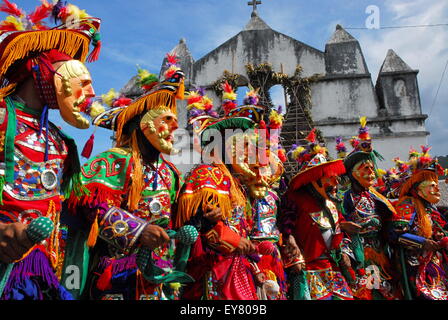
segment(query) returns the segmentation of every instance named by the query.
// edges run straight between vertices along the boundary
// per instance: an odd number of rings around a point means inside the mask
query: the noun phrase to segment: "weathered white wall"
[[[373,117],[377,116],[378,105],[372,83],[370,78],[349,78],[345,79],[336,79],[328,81],[320,81],[312,85],[312,107],[311,112],[314,121],[326,120],[330,118],[333,119],[354,119],[362,116]]]
[[[256,64],[269,62],[275,71],[280,72],[283,64],[283,72],[290,75],[294,74],[295,68],[299,63],[303,68],[303,76],[310,76],[317,73],[321,74],[325,74],[325,63],[323,53],[315,49],[309,47],[291,38],[277,32],[270,30],[255,30],[242,32],[196,62],[194,66],[194,78],[193,82],[197,85],[207,85],[212,83],[222,76],[224,69],[247,77],[246,66],[249,63]]]

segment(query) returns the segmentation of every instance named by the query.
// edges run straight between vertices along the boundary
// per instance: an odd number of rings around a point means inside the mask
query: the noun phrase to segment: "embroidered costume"
[[[2,299],[24,300],[29,299],[39,300],[73,299],[72,295],[64,288],[65,266],[83,262],[71,260],[77,251],[85,249],[73,244],[79,236],[77,228],[63,211],[61,202],[72,190],[80,192],[79,178],[80,168],[76,143],[48,120],[48,109],[58,109],[65,121],[78,128],[88,128],[88,120],[81,117],[80,110],[87,113],[90,106],[89,99],[94,96],[89,73],[81,61],[97,59],[100,47],[99,34],[100,19],[78,14],[77,27],[66,27],[67,18],[75,11],[81,12],[76,6],[44,3],[28,15],[14,4],[4,0],[0,10],[11,14],[0,25],[0,75],[2,84],[0,94],[0,222],[8,224],[17,222],[28,224],[34,219],[44,216],[50,218],[54,226],[51,236],[45,242],[36,244],[24,257],[15,263],[10,274],[0,273]],[[50,29],[43,20],[52,14],[54,19],[63,22],[60,26]],[[20,95],[24,90],[29,94],[36,94],[36,101],[24,101]],[[88,59],[89,45],[92,40],[96,47]],[[43,104],[42,109],[32,108],[26,103]],[[31,80],[33,89],[23,89]],[[72,84],[81,80],[85,81],[82,86]],[[72,91],[76,92],[77,106],[73,103],[75,99]]]
[[[318,181],[322,190],[326,189],[322,184],[322,179],[336,177],[346,172],[341,160],[327,161],[326,156],[326,149],[321,147],[316,141],[314,128],[308,137],[309,145],[292,148],[292,157],[298,160],[300,166],[299,173],[291,180],[281,208],[280,226],[284,238],[293,235],[300,249],[305,261],[305,287],[302,283],[300,297],[304,299],[320,300],[325,299],[340,299],[349,300],[353,299],[352,293],[341,270],[341,260],[346,248],[346,239],[340,228],[340,224],[344,219],[331,198],[317,191]],[[338,185],[336,179],[332,186]]]
[[[350,282],[355,298],[368,300],[377,299],[385,299],[390,300],[397,299],[401,296],[396,279],[396,275],[390,259],[391,251],[387,242],[387,225],[395,211],[391,203],[373,187],[375,180],[375,157],[380,157],[372,148],[371,140],[366,123],[366,118],[362,117],[359,137],[354,137],[351,142],[354,149],[343,161],[352,186],[344,195],[344,216],[346,220],[354,222],[362,228],[359,232],[350,235],[351,239],[350,247],[353,253],[355,276]]]
[[[236,251],[241,240],[249,236],[250,230],[248,215],[248,200],[239,182],[230,171],[221,155],[212,152],[214,158],[210,164],[202,164],[195,167],[185,179],[185,184],[180,194],[175,222],[177,228],[187,224],[193,225],[198,229],[200,236],[193,246],[186,268],[187,273],[194,278],[195,282],[187,285],[184,290],[183,299],[234,300],[252,300],[257,299],[250,258]],[[261,118],[262,108],[253,105],[236,107],[236,94],[227,82],[224,86],[223,107],[226,115],[220,120],[211,108],[211,100],[197,92],[190,97],[188,109],[194,133],[202,138],[202,142],[207,142],[209,136],[214,130],[223,133],[225,129],[239,128],[246,129],[253,128]],[[203,215],[211,208],[220,207],[222,216],[218,222],[210,222]],[[226,150],[232,147],[237,136],[232,134],[224,143]],[[201,151],[204,158],[208,149],[206,145]],[[201,145],[195,145],[199,150]]]
[[[406,299],[448,300],[447,265],[446,247],[447,239],[447,221],[435,206],[440,199],[440,195],[438,187],[438,176],[446,174],[439,164],[436,159],[432,159],[428,153],[429,148],[422,146],[422,153],[411,150],[410,159],[406,166],[407,170],[403,170],[401,174],[400,198],[395,205],[396,211],[393,217],[391,229],[392,239],[397,245],[397,257],[400,266],[401,278]]]
[[[279,144],[279,138],[282,125],[283,117],[279,112],[280,110],[272,109],[269,116],[269,121],[265,129],[262,123],[257,130],[258,134],[257,145],[248,145],[260,155],[255,164],[248,163],[248,168],[255,174],[248,176],[241,176],[241,181],[249,197],[252,209],[251,220],[251,231],[249,237],[258,247],[259,262],[252,262],[253,268],[258,276],[257,291],[258,298],[264,300],[285,300],[287,293],[287,283],[280,249],[281,239],[277,224],[277,217],[280,198],[274,190],[284,172],[283,162],[285,161],[284,151]],[[244,104],[258,104],[258,95],[252,90],[247,93]],[[262,154],[263,140],[266,136],[266,154]]]
[[[167,230],[172,228],[171,217],[172,211],[181,183],[181,177],[175,166],[166,160],[162,154],[172,152],[172,132],[177,128],[176,99],[183,99],[184,73],[175,65],[176,57],[168,55],[169,64],[164,80],[149,87],[149,91],[134,101],[121,97],[111,99],[111,108],[96,117],[92,123],[116,131],[117,146],[90,159],[82,168],[82,184],[89,191],[81,197],[72,196],[70,206],[73,210],[82,211],[92,226],[89,237],[88,246],[92,248],[93,262],[91,266],[91,276],[89,280],[88,295],[90,299],[113,300],[149,300],[176,299],[179,287],[171,277],[169,281],[162,275],[148,275],[138,268],[138,255],[141,235],[148,225],[157,225]],[[175,240],[150,252],[148,259],[167,274],[174,268]]]

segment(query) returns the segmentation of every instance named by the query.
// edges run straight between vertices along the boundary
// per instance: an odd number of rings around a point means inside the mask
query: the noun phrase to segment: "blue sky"
[[[185,38],[193,57],[197,60],[242,30],[249,20],[252,9],[245,0],[134,0],[130,1],[114,0],[78,0],[72,2],[93,16],[103,18],[101,30],[103,47],[99,61],[87,65],[92,75],[97,95],[107,92],[110,88],[121,89],[136,72],[136,64],[158,74],[165,54],[175,46],[181,38]],[[258,9],[259,16],[273,29],[323,51],[337,24],[347,27],[364,27],[368,15],[365,11],[370,4],[380,7],[380,26],[395,26],[448,23],[448,2],[444,0],[390,0],[386,1],[362,0],[322,0],[310,1],[288,0],[263,0]],[[426,123],[433,155],[448,155],[448,127],[446,123],[448,98],[448,73],[443,81],[436,104],[432,105],[442,73],[448,58],[448,26],[429,28],[413,28],[370,30],[348,30],[360,43],[374,82],[388,49],[393,49],[411,68],[420,70],[418,77],[423,112],[430,115]],[[53,112],[52,119],[68,133],[76,138],[80,150],[93,131],[73,129],[66,125]],[[98,128],[94,154],[110,147],[110,132]],[[38,5],[38,0],[16,0],[18,5],[28,11]]]

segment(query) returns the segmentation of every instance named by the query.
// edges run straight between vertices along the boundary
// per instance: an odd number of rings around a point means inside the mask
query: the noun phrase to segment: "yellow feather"
[[[84,19],[90,17],[90,16],[85,10],[81,10],[80,9],[79,14],[80,19]]]
[[[92,119],[99,115],[100,114],[106,111],[103,105],[97,101],[95,101],[92,105],[90,109],[90,113],[89,114]]]
[[[223,100],[236,100],[237,98],[237,97],[236,93],[229,93],[225,92],[223,95]]]
[[[305,149],[306,148],[300,146],[296,148],[291,154],[292,158],[296,160],[299,158],[300,153],[302,153]]]
[[[280,123],[280,125],[283,121],[284,116],[280,114],[275,110],[271,110],[271,112],[269,118],[270,122]]]
[[[367,122],[367,118],[364,116],[360,118],[360,123],[362,128],[366,127]]]
[[[213,100],[207,96],[204,96],[203,99],[203,104],[205,105],[214,103],[213,102]]]
[[[118,93],[112,88],[110,91],[105,94],[101,95],[101,97],[104,103],[109,106],[112,106],[113,100],[114,99],[118,97]]]
[[[140,68],[139,66],[138,68],[138,75],[140,79],[143,79],[149,76],[150,76],[150,74],[148,70]]]
[[[25,28],[22,22],[15,17],[13,16],[7,16],[5,20],[8,22],[12,23],[16,27],[17,31],[21,31],[25,30]]]

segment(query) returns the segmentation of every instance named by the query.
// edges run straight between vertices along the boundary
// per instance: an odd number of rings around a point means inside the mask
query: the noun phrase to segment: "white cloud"
[[[375,80],[388,49],[393,49],[411,68],[420,70],[418,77],[423,113],[429,114],[433,101],[447,58],[448,29],[444,27],[409,28],[372,30],[363,31],[358,38],[363,49],[373,79]],[[393,18],[389,25],[400,26],[434,24],[446,22],[448,15],[448,5],[447,1],[431,0],[420,0],[412,1],[397,0],[386,3],[384,8],[392,14]],[[448,95],[444,89],[446,80],[439,93],[438,99],[431,115],[426,122],[427,131],[430,131],[429,143],[433,145],[433,154],[438,155],[448,154],[448,143],[444,137],[448,134],[448,127],[442,119],[446,119],[448,112],[446,106],[448,102]],[[384,26],[386,21],[381,21]]]

